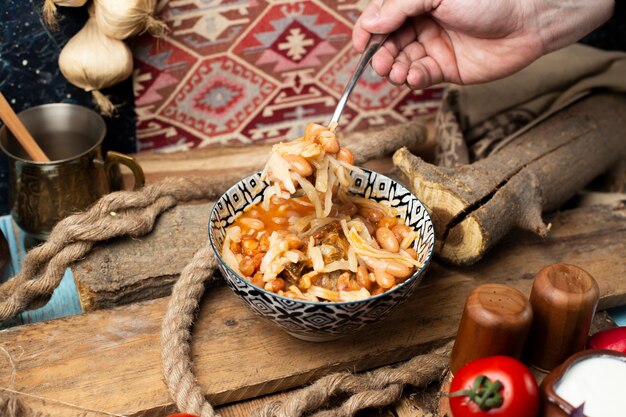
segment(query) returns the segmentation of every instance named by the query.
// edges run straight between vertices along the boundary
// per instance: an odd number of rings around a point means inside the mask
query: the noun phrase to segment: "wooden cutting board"
[[[371,326],[359,334],[338,341],[316,344],[295,339],[250,313],[226,286],[207,289],[194,329],[192,349],[194,368],[198,380],[213,404],[222,404],[296,387],[335,370],[363,370],[403,360],[450,340],[455,334],[465,298],[474,287],[488,281],[508,284],[528,294],[534,274],[545,265],[557,262],[576,264],[590,272],[599,283],[601,293],[600,310],[626,303],[626,207],[600,207],[567,211],[552,217],[553,230],[549,238],[542,240],[526,234],[513,234],[482,261],[471,267],[460,269],[434,263],[414,296],[391,313],[386,320]],[[30,405],[42,411],[61,410],[64,417],[113,415],[138,416],[162,416],[174,409],[162,379],[159,340],[160,326],[168,298],[154,300],[11,329],[0,332],[0,386],[16,391]]]

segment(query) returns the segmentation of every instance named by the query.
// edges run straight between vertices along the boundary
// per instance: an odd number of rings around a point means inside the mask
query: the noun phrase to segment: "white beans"
[[[272,195],[270,198],[270,202],[275,205],[283,205],[287,203],[288,201],[287,199],[280,197],[276,195]]]
[[[391,229],[393,232],[398,242],[402,242],[403,239],[411,232],[411,228],[408,226],[404,224],[395,224]]]
[[[337,159],[352,165],[354,164],[354,156],[352,152],[348,149],[341,147],[340,147],[338,152],[337,155]]]
[[[305,137],[316,136],[327,128],[323,126],[315,123],[310,123],[306,125],[305,133]]]
[[[313,173],[313,169],[311,165],[303,156],[290,154],[283,157],[290,165],[292,170],[303,177],[308,177]]]
[[[381,248],[393,253],[397,253],[399,250],[399,243],[394,234],[391,230],[385,227],[381,227],[376,230],[375,234],[376,240],[379,244]]]
[[[262,230],[265,228],[265,224],[261,220],[253,218],[245,217],[244,217],[239,220],[241,224],[245,227],[250,228],[248,229]]]
[[[382,270],[378,269],[377,268],[374,272],[374,274],[376,279],[376,283],[381,287],[385,289],[389,289],[395,285],[395,277],[388,273]]]
[[[398,261],[391,260],[385,261],[387,264],[384,271],[390,274],[397,278],[405,279],[411,276],[414,271],[414,269]]]
[[[370,291],[372,286],[372,283],[369,278],[369,273],[367,267],[363,265],[360,265],[357,270],[356,277],[358,284],[362,287]]]
[[[286,217],[273,217],[272,220],[273,223],[277,225],[284,225],[288,224],[288,218]]]

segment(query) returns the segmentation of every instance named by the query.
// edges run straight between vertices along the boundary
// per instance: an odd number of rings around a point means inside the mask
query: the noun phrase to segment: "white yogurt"
[[[555,389],[557,395],[572,405],[577,407],[584,402],[584,414],[588,417],[626,417],[626,362],[612,357],[592,357],[581,361],[570,367],[562,377]]]

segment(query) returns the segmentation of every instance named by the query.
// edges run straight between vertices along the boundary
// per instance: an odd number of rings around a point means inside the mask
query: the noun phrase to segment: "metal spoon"
[[[374,55],[385,41],[389,34],[373,34],[370,39],[367,46],[362,54],[354,72],[347,84],[342,95],[337,104],[337,106],[329,123],[329,127],[333,127],[336,126],[344,109],[348,99],[353,90],[356,85],[358,80]]]

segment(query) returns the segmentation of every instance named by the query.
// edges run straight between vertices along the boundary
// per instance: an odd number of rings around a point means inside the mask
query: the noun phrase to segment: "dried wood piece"
[[[147,299],[153,299],[169,295],[172,286],[177,280],[181,270],[191,259],[196,250],[203,245],[208,237],[208,228],[209,216],[214,204],[182,205],[162,214],[152,232],[142,239],[121,239],[95,248],[90,255],[72,267],[82,308],[85,312],[134,302]]]
[[[524,134],[513,144],[485,159],[472,164],[451,169],[433,166],[413,155],[406,149],[399,149],[394,156],[394,163],[409,177],[412,190],[430,209],[437,233],[437,249],[441,258],[458,265],[472,264],[478,260],[497,242],[515,226],[545,237],[551,228],[542,221],[541,212],[554,211],[594,178],[604,172],[626,156],[626,141],[623,133],[626,129],[626,97],[618,95],[596,95],[584,99],[550,118]]]

